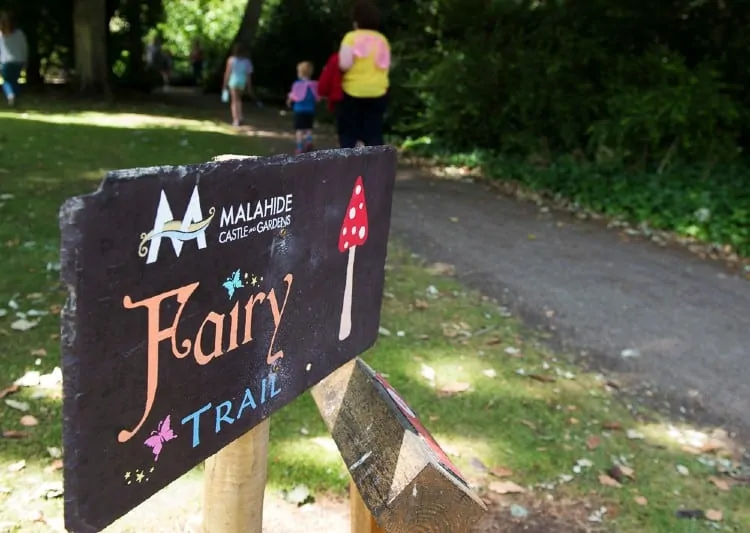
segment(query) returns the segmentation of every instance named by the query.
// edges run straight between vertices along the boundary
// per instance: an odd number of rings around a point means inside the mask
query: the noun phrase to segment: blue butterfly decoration
[[[230,301],[234,294],[236,289],[244,287],[244,285],[240,277],[240,269],[238,269],[231,275],[227,279],[222,285],[227,291]]]

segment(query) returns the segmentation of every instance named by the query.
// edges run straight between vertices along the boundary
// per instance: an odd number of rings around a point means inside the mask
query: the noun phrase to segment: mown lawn
[[[364,358],[402,393],[473,484],[484,494],[527,489],[526,495],[504,495],[506,502],[561,501],[577,501],[590,527],[627,533],[646,532],[750,531],[750,490],[720,471],[733,467],[733,447],[670,425],[649,413],[636,417],[620,402],[607,378],[583,372],[547,348],[539,334],[526,329],[504,309],[457,284],[446,265],[427,265],[394,242],[390,248],[380,341]],[[7,392],[0,406],[0,531],[46,531],[62,517],[62,500],[55,492],[61,479],[58,456],[61,446],[60,387],[54,371],[59,365],[58,312],[66,296],[58,281],[57,207],[67,197],[93,190],[108,169],[205,161],[221,153],[248,154],[269,152],[261,141],[234,133],[230,128],[207,119],[181,118],[168,106],[146,105],[120,109],[74,110],[55,103],[20,113],[0,112],[0,254],[0,391],[22,376],[36,384],[42,375],[42,384]],[[309,395],[305,395],[272,417],[269,486],[284,491],[302,483],[317,495],[346,492],[347,474]],[[180,499],[159,500],[175,515],[195,512],[200,500],[200,467],[170,488],[170,494],[184,494]],[[111,531],[156,531],[164,527],[164,519],[149,526],[125,516]],[[701,510],[715,520],[677,518],[679,509]],[[20,318],[34,325],[25,332],[17,329]]]

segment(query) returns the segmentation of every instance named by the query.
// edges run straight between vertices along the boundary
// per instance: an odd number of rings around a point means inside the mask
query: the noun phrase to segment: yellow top
[[[389,87],[390,45],[386,37],[377,31],[369,30],[355,30],[347,33],[342,40],[340,51],[340,63],[343,68],[350,67],[343,73],[342,82],[342,87],[345,93],[357,98],[376,98],[385,95]]]

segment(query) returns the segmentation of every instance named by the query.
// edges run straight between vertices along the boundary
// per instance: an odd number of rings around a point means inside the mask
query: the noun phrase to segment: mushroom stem
[[[345,289],[340,323],[339,338],[340,341],[345,339],[350,335],[352,326],[351,317],[353,286],[353,274],[356,246],[352,246],[349,250]]]

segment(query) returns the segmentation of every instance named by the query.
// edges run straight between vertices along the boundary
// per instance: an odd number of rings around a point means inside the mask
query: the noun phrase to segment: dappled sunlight
[[[190,131],[210,132],[231,135],[236,133],[227,126],[214,121],[183,118],[163,115],[156,115],[141,113],[87,111],[68,113],[49,113],[41,111],[30,111],[21,113],[0,112],[0,119],[5,118],[28,120],[54,124],[94,126],[127,129],[174,128]]]

